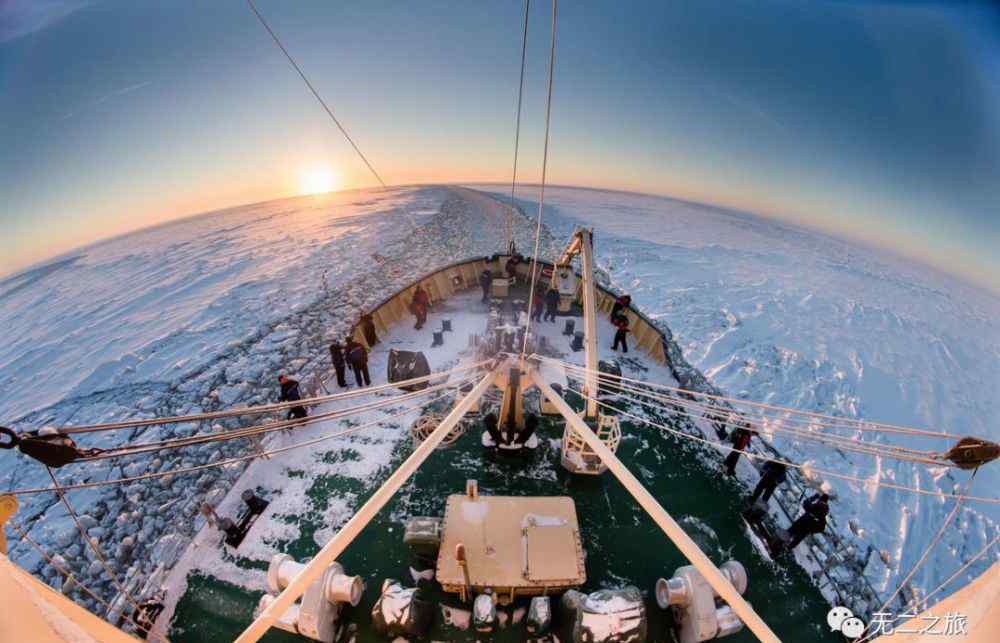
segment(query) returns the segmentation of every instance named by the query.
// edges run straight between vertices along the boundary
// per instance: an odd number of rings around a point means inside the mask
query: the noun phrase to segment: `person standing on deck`
[[[369,346],[373,346],[378,343],[378,339],[372,315],[367,313],[361,316],[360,323],[361,328],[367,343]]]
[[[531,308],[532,309],[531,320],[537,322],[541,320],[544,304],[543,295],[537,286],[533,292]]]
[[[516,277],[517,267],[520,263],[520,259],[515,255],[510,257],[505,264],[505,268],[507,276],[511,281],[512,285],[516,282]]]
[[[813,495],[803,503],[804,513],[791,526],[788,531],[790,539],[787,545],[789,551],[793,550],[803,539],[809,535],[822,533],[825,529],[827,517],[829,513],[829,496],[825,493]]]
[[[628,348],[626,338],[629,331],[629,324],[628,319],[624,314],[620,314],[615,318],[613,318],[613,322],[617,329],[614,339],[612,350],[618,350],[619,346],[621,346],[623,352],[628,354]]]
[[[617,317],[621,316],[630,307],[631,299],[630,295],[622,295],[615,300],[610,316],[610,320],[614,323]]]
[[[741,454],[740,452],[746,450],[750,443],[753,433],[748,427],[738,427],[732,432],[731,439],[735,449],[731,451],[724,462],[728,475],[735,476],[735,468]]]
[[[786,465],[775,461],[767,461],[763,465],[760,471],[760,479],[750,499],[749,503],[751,506],[755,504],[758,498],[762,497],[765,506],[773,494],[777,486],[785,481],[786,477]]]
[[[351,337],[347,341],[346,348],[346,360],[353,370],[357,383],[358,387],[368,386],[371,384],[368,366],[368,351],[363,345]]]
[[[344,388],[348,387],[345,377],[346,364],[342,345],[335,339],[329,347],[331,356],[331,360],[336,373],[337,381],[339,387]]]
[[[414,293],[411,303],[411,310],[417,319],[414,328],[418,330],[422,328],[426,322],[427,310],[429,303],[429,296],[422,286],[418,285]]]
[[[550,288],[545,295],[545,302],[546,308],[544,320],[554,322],[556,321],[556,315],[560,299],[559,292],[554,288]]]
[[[482,302],[487,302],[490,298],[493,278],[492,271],[488,268],[480,273],[479,281],[482,291]]]
[[[301,400],[298,381],[292,379],[283,374],[278,377],[280,388],[280,398],[281,402],[292,402]],[[296,406],[290,408],[286,419],[304,419],[308,414],[304,406]]]

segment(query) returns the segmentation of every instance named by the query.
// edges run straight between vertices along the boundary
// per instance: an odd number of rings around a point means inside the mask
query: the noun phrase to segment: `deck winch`
[[[360,576],[347,576],[342,566],[335,562],[327,568],[323,575],[306,590],[300,601],[287,610],[280,616],[275,625],[281,629],[326,643],[331,643],[339,638],[341,628],[338,622],[341,611],[345,605],[356,606],[361,600],[364,584]],[[261,597],[256,614],[262,613],[305,567],[286,554],[279,553],[272,558],[267,575],[267,594]]]
[[[690,565],[678,568],[670,580],[661,578],[655,585],[655,595],[660,609],[670,609],[673,615],[679,643],[697,643],[734,634],[743,629],[743,623],[730,606],[721,601],[718,594],[696,568]],[[738,561],[730,560],[718,568],[741,595],[745,593],[748,583],[747,571]]]

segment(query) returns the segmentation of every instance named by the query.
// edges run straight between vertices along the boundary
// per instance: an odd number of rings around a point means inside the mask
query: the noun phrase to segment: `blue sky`
[[[549,180],[553,182],[672,195],[766,214],[891,249],[1000,291],[1000,50],[1000,11],[986,3],[717,1],[665,3],[564,2],[560,7]],[[299,193],[311,167],[330,168],[341,188],[364,187],[374,183],[242,2],[78,2],[74,0],[0,0],[0,250],[0,275],[81,244],[194,212]],[[388,182],[509,181],[522,2],[349,2],[258,0],[257,4]],[[550,5],[533,1],[522,147],[522,180],[538,180]]]

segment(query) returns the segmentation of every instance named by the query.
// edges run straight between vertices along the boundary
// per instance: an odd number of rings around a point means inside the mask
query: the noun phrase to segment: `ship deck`
[[[167,609],[159,622],[173,642],[233,639],[252,619],[254,609],[264,589],[267,564],[274,553],[284,552],[303,562],[319,549],[413,449],[408,429],[415,416],[388,417],[402,407],[389,407],[355,419],[320,422],[277,438],[287,444],[383,417],[385,424],[302,451],[295,451],[252,463],[218,506],[222,515],[239,507],[239,493],[248,487],[269,498],[270,505],[237,551],[223,547],[216,530],[204,527],[165,582],[170,589]],[[483,496],[564,496],[574,503],[581,545],[585,555],[585,591],[634,585],[646,595],[650,641],[670,641],[666,613],[657,609],[652,592],[655,582],[687,562],[612,476],[571,475],[560,467],[561,418],[540,417],[538,449],[517,458],[484,449],[480,443],[481,423],[475,414],[466,421],[467,432],[450,448],[436,451],[338,559],[348,573],[362,576],[367,586],[360,606],[347,611],[358,641],[382,640],[371,628],[369,614],[384,579],[392,577],[412,586],[413,553],[402,541],[405,521],[412,516],[445,516],[448,497],[464,492],[466,480],[475,479]],[[746,537],[739,517],[744,490],[721,473],[719,455],[641,423],[622,418],[623,438],[617,454],[717,564],[734,557],[746,566],[750,580],[746,597],[784,640],[835,641],[824,625],[828,605],[802,569],[792,563],[776,565],[760,556]],[[424,351],[433,373],[475,360],[469,337],[485,330],[487,309],[477,289],[464,291],[432,306],[426,327],[419,331],[400,321],[371,351],[370,367],[374,385],[385,381],[389,348]],[[438,586],[428,586],[424,596],[440,606],[428,640],[477,640],[476,632],[468,624],[470,607]],[[616,361],[625,376],[675,385],[670,370],[638,352],[616,353],[610,350],[614,329],[603,314],[598,323],[600,359]],[[563,330],[564,316],[535,326],[565,362],[583,365],[583,352],[574,352]],[[500,609],[501,628],[489,637],[499,641],[522,641],[526,598]],[[691,420],[611,396],[617,406],[681,430]],[[542,374],[548,382],[580,386],[561,369],[545,366]],[[445,318],[452,321],[443,346],[431,347],[431,333]],[[306,640],[273,629],[263,641]],[[484,398],[484,411],[499,407],[500,390]],[[317,413],[357,403],[348,399],[318,408]],[[735,642],[755,640],[746,630],[727,639]],[[583,408],[580,398],[567,393],[564,398],[576,409]],[[451,400],[444,400],[435,410],[446,413]],[[528,408],[537,403],[528,393]]]

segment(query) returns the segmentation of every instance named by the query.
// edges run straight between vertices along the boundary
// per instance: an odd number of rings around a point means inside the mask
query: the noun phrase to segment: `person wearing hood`
[[[301,400],[301,396],[299,388],[299,382],[283,374],[278,377],[280,388],[280,398],[281,402],[292,402]],[[289,409],[287,419],[304,419],[308,414],[304,406],[294,406]]]
[[[329,347],[332,363],[335,370],[338,384],[339,387],[344,388],[348,386],[345,378],[346,364],[342,345],[335,339]]]
[[[371,384],[368,366],[368,350],[351,336],[347,341],[345,348],[345,357],[347,362],[351,367],[354,373],[357,384],[360,387],[367,386]]]

